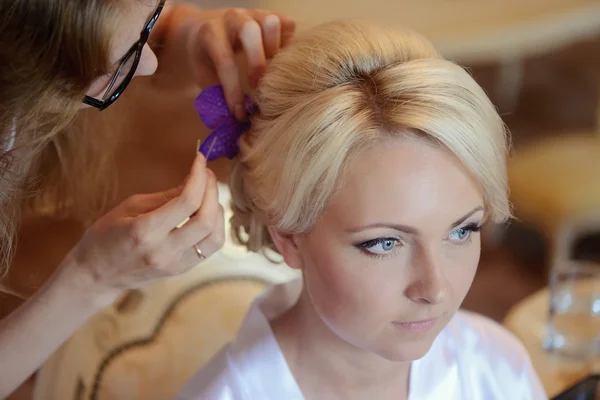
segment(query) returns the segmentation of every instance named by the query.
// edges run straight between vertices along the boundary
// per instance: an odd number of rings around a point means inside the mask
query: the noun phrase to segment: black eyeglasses
[[[143,49],[148,40],[150,34],[164,6],[166,0],[160,0],[154,13],[141,33],[140,38],[129,50],[125,56],[121,59],[117,70],[108,85],[103,96],[99,99],[85,95],[83,103],[101,110],[105,109],[115,102],[123,92],[131,81],[134,76],[140,61]]]

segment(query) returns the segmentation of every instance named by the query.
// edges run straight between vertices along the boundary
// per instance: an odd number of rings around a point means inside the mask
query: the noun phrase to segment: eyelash
[[[472,223],[465,226],[458,228],[451,232],[451,233],[455,232],[459,230],[463,230],[467,231],[468,235],[467,239],[456,241],[451,241],[455,244],[461,246],[467,245],[467,244],[471,243],[472,239],[472,233],[477,233],[481,231],[481,225],[475,224],[476,223]]]
[[[395,242],[394,249],[401,243],[401,239],[390,237],[383,237],[374,239],[355,245],[357,248],[367,255],[375,258],[382,259],[389,258],[393,253],[393,249],[387,252],[383,253],[374,253],[368,249],[384,242],[391,241]],[[472,240],[472,233],[478,233],[481,229],[481,225],[472,223],[465,226],[458,228],[451,232],[451,233],[455,232],[459,230],[465,230],[468,234],[468,238],[458,241],[450,241],[457,245],[462,246],[469,244]]]
[[[401,243],[400,239],[391,237],[384,237],[380,238],[373,239],[362,243],[360,243],[355,246],[365,254],[371,257],[382,259],[390,257],[393,253],[393,249],[387,252],[383,253],[376,253],[368,250],[375,246],[384,242],[391,241],[395,242],[394,247],[395,248]]]

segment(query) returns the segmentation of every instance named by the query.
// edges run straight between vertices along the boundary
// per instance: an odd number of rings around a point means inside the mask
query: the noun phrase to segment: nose
[[[157,57],[148,44],[145,44],[144,48],[143,48],[138,67],[135,73],[135,76],[146,76],[153,75],[156,71],[158,67],[158,62]]]
[[[406,296],[416,303],[432,304],[433,305],[442,303],[447,299],[449,290],[448,283],[441,267],[442,263],[438,259],[435,252],[431,252],[421,251],[419,255],[415,256],[412,268],[411,280],[406,290]]]

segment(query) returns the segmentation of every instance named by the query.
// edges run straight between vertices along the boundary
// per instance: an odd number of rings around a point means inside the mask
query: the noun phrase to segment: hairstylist
[[[9,268],[21,213],[26,207],[25,193],[44,193],[45,177],[67,165],[70,154],[56,150],[56,158],[47,157],[45,150],[66,134],[64,130],[80,108],[90,106],[98,109],[119,108],[118,98],[135,76],[150,75],[165,65],[176,65],[200,84],[207,73],[216,75],[224,87],[229,107],[238,118],[244,119],[243,96],[234,54],[239,51],[244,54],[249,68],[250,82],[257,83],[267,62],[294,32],[294,22],[289,18],[263,11],[238,9],[203,11],[189,5],[166,5],[164,0],[12,0],[0,2],[0,257],[0,273]],[[219,249],[223,241],[223,215],[217,199],[216,180],[202,156],[197,156],[186,180],[181,186],[166,192],[131,197],[92,224],[46,284],[17,310],[0,322],[0,398],[7,396],[32,373],[81,325],[96,312],[112,303],[124,289],[138,287],[157,279],[184,272]],[[71,199],[77,199],[77,184],[72,184]],[[163,55],[179,59],[161,61]],[[76,145],[78,137],[65,138]],[[176,228],[189,217],[187,224]]]

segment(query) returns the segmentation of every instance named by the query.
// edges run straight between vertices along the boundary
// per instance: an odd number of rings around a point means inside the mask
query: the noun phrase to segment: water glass
[[[549,319],[544,345],[545,349],[582,361],[594,361],[600,358],[600,264],[584,262],[570,262],[551,271],[550,282],[550,296]]]

